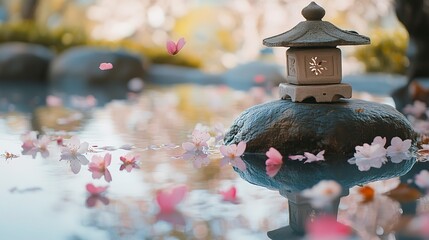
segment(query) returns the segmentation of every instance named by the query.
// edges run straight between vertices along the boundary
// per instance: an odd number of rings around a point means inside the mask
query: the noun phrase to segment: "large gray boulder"
[[[107,49],[92,47],[76,47],[68,50],[55,59],[51,65],[49,72],[49,78],[54,88],[65,89],[69,90],[92,87],[126,88],[128,81],[134,78],[143,78],[145,70],[144,67],[145,62],[140,56],[124,50],[118,50],[112,51]],[[103,71],[99,69],[100,63],[113,63],[113,69]]]
[[[0,82],[14,82],[22,80],[28,82],[46,82],[47,78],[47,72],[51,61],[54,57],[53,51],[41,45],[24,43],[14,42],[0,44]]]
[[[412,139],[414,145],[417,136],[412,127],[404,116],[392,107],[387,105],[359,100],[343,100],[337,103],[294,103],[289,100],[277,100],[252,107],[243,112],[235,121],[225,137],[226,144],[237,143],[241,141],[247,141],[246,153],[265,153],[272,146],[281,152],[283,156],[299,154],[306,152],[316,153],[325,149],[325,156],[335,155],[345,161],[354,154],[356,146],[372,142],[375,136],[386,137],[389,145],[392,138],[397,136],[403,139]]]

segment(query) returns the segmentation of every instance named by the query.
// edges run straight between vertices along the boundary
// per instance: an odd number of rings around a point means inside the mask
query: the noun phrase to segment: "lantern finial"
[[[307,21],[321,21],[325,14],[325,10],[320,6],[314,2],[311,2],[310,4],[303,9],[302,8],[301,14],[305,17]]]

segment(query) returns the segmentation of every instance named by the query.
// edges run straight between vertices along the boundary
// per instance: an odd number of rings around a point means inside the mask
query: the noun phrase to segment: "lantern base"
[[[317,102],[335,102],[342,98],[351,98],[352,94],[352,89],[350,85],[345,83],[324,85],[297,85],[286,83],[282,83],[279,85],[280,97],[283,99],[290,99],[294,102],[300,102],[313,98]]]

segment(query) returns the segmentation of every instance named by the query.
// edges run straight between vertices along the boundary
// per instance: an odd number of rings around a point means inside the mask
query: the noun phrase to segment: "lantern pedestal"
[[[333,102],[337,101],[341,98],[351,98],[352,94],[352,88],[349,84],[343,83],[338,84],[320,85],[297,85],[286,83],[282,83],[279,85],[280,97],[283,99],[290,99],[294,102],[301,102],[309,98],[313,97],[316,102]]]

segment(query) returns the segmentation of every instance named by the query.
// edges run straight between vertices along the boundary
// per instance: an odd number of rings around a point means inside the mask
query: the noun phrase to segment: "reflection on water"
[[[325,178],[335,179],[347,188],[359,184],[403,175],[413,166],[413,160],[371,171],[384,177],[372,177],[368,172],[364,181],[349,172],[359,173],[356,166],[343,163],[347,171],[333,171],[333,167],[325,165],[323,171],[310,163],[306,167],[316,170],[319,175],[285,164],[276,178],[287,182],[279,183],[265,175],[262,183],[249,181],[268,188],[253,185],[242,179],[231,166],[247,179],[264,160],[250,168],[245,158],[246,168],[232,162],[240,160],[223,161],[218,149],[224,132],[241,111],[256,104],[276,98],[256,88],[248,92],[240,92],[221,86],[190,86],[184,85],[161,88],[149,87],[140,96],[132,95],[126,100],[107,101],[96,96],[98,108],[90,98],[80,98],[79,104],[73,106],[70,96],[58,95],[64,105],[45,106],[47,91],[33,92],[31,98],[25,90],[15,92],[15,97],[3,99],[0,105],[0,151],[5,152],[0,160],[0,196],[5,204],[0,205],[0,235],[2,239],[225,239],[268,239],[267,232],[289,225],[288,201],[278,193],[292,192],[308,188]],[[401,203],[378,193],[372,203],[361,205],[352,199],[360,193],[352,192],[339,203],[339,220],[355,229],[360,236],[383,236],[394,231],[390,227],[399,220]],[[209,133],[208,146],[201,151],[184,151],[181,144],[192,141],[191,134],[194,129],[203,129]],[[186,186],[186,193],[181,199],[173,193],[160,202],[160,193],[179,186]],[[164,204],[170,204],[171,211],[162,211]],[[26,135],[32,130],[37,130],[40,135]],[[87,183],[94,184],[93,188],[87,190]],[[30,139],[33,145],[25,145],[25,141]]]

